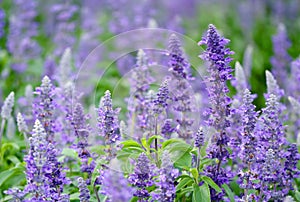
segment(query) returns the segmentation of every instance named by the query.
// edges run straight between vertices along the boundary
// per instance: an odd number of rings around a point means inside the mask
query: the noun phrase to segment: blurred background
[[[250,82],[252,91],[258,95],[255,103],[260,109],[264,104],[263,94],[265,90],[265,69],[272,70],[277,78],[281,75],[281,69],[288,74],[290,73],[289,67],[280,65],[278,58],[290,62],[298,57],[300,53],[300,15],[300,0],[163,0],[117,0],[113,1],[105,0],[54,0],[50,1],[34,0],[3,0],[0,5],[0,107],[10,91],[15,91],[17,99],[21,98],[24,94],[26,85],[30,83],[34,87],[38,85],[43,75],[49,75],[54,81],[60,66],[59,61],[66,48],[70,48],[72,52],[74,72],[80,67],[89,53],[100,44],[118,34],[128,31],[141,28],[162,28],[175,31],[197,42],[199,41],[207,28],[208,24],[214,24],[226,38],[231,39],[230,48],[235,52],[233,66],[235,61],[239,61],[244,67],[247,78]],[[135,62],[136,52],[132,52],[117,60],[109,61],[114,56],[113,47],[120,44],[112,44],[105,48],[93,65],[100,69],[108,66],[112,67],[102,75],[101,87],[97,87],[96,97],[100,97],[106,89],[112,90],[127,69],[133,67]],[[187,55],[191,54],[198,55],[201,51],[200,47],[185,45]],[[124,92],[124,97],[129,91],[126,82],[119,92]],[[86,97],[85,102],[93,102],[93,98]],[[197,60],[193,60],[192,65],[197,64]],[[116,100],[116,105],[123,105]],[[275,55],[275,59],[271,58]]]

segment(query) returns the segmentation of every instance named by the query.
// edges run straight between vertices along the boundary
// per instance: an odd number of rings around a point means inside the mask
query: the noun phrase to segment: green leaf
[[[299,191],[295,191],[295,199],[298,201],[300,201],[300,192]]]
[[[79,199],[79,197],[80,193],[78,192],[74,193],[70,195],[70,200],[75,200]]]
[[[183,178],[178,184],[176,187],[176,191],[180,191],[181,190],[185,187],[189,185],[189,184],[193,182],[193,179],[191,178]]]
[[[232,202],[236,201],[234,199],[234,194],[230,188],[227,184],[223,184],[222,186],[224,189],[231,202]]]
[[[74,158],[75,159],[79,158],[78,157],[78,155],[76,151],[72,149],[68,148],[64,148],[61,153],[63,155]]]
[[[195,168],[191,168],[190,171],[192,174],[192,175],[196,181],[197,183],[198,181],[199,174],[197,169]]]
[[[16,156],[12,155],[11,155],[6,158],[15,164],[20,163],[20,161]]]
[[[216,191],[219,193],[223,191],[221,189],[210,177],[206,176],[203,176],[200,178]]]
[[[151,145],[154,140],[157,139],[163,139],[163,137],[158,135],[154,135],[150,137],[148,141],[147,140],[148,145]]]
[[[143,138],[142,137],[141,142],[144,148],[148,151],[150,151],[150,147],[147,143],[147,142],[146,138]]]
[[[177,139],[168,139],[170,140],[166,140],[166,141],[162,143],[162,149],[166,148],[168,145],[178,142],[181,142],[181,140]]]
[[[123,146],[123,148],[132,147],[142,148],[142,146],[137,142],[133,140],[129,140],[125,141],[121,143]]]
[[[211,200],[210,191],[208,186],[205,182],[201,187],[200,185],[200,190],[202,197],[204,200],[205,201],[210,202]]]
[[[2,184],[12,176],[14,175],[15,171],[13,170],[6,170],[0,173],[0,186],[1,188]]]
[[[195,202],[209,202],[211,201],[210,196],[210,192],[207,184],[205,183],[201,186],[199,188],[199,185],[194,183],[193,186],[193,196],[192,201]]]

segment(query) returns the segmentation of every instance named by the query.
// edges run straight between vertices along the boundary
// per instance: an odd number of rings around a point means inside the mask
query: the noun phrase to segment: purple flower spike
[[[154,200],[168,202],[173,202],[176,196],[176,193],[175,180],[179,175],[179,170],[178,170],[173,167],[173,163],[171,161],[170,156],[168,153],[164,152],[162,158],[162,168],[159,169],[159,180],[156,184],[158,188],[157,188],[156,192],[152,193],[152,196]]]
[[[90,193],[87,187],[86,182],[82,179],[84,178],[80,177],[76,180],[78,181],[78,186],[80,194],[79,196],[80,202],[89,202],[90,200]]]
[[[146,188],[152,186],[153,184],[153,176],[152,169],[150,165],[150,161],[145,153],[142,153],[138,158],[135,166],[134,173],[129,176],[129,181],[133,186],[137,188],[137,189],[134,194],[134,196],[138,197],[141,201],[147,200],[149,198],[150,194]]]
[[[291,45],[290,41],[289,41],[287,33],[284,25],[280,24],[278,27],[277,34],[272,37],[273,47],[274,56],[271,59],[272,68],[272,72],[278,82],[279,86],[285,90],[289,90],[288,89],[286,85],[288,76],[289,69],[288,68],[291,61],[291,57],[289,55],[287,51]]]
[[[106,144],[112,144],[116,143],[117,140],[120,140],[120,134],[118,118],[117,118],[119,111],[118,109],[116,110],[113,109],[111,95],[110,91],[106,91],[104,96],[101,100],[99,105],[98,114],[98,125],[100,132],[101,136],[103,136]]]
[[[54,140],[54,123],[53,119],[55,106],[54,103],[54,87],[49,77],[45,76],[42,80],[42,83],[40,87],[37,87],[35,92],[34,92],[37,96],[35,99],[34,104],[34,108],[33,108],[36,118],[40,120],[47,135],[47,141],[53,142]]]
[[[231,110],[230,106],[231,102],[231,98],[227,94],[229,90],[226,84],[227,81],[232,79],[232,70],[229,64],[233,59],[227,56],[235,53],[225,46],[229,43],[229,40],[219,35],[214,25],[210,24],[206,36],[197,44],[202,45],[206,45],[206,49],[200,56],[201,58],[209,63],[208,72],[210,76],[206,78],[207,86],[211,108],[206,111],[210,114],[209,120],[207,124],[215,129],[216,131],[212,138],[208,153],[208,158],[217,158],[217,165],[214,165],[206,167],[205,172],[210,177],[220,186],[225,183],[229,182],[231,175],[220,166],[229,158],[229,153],[227,149],[229,145],[229,138],[227,132],[231,124],[229,119],[231,114]],[[224,195],[223,191],[218,194],[212,188],[211,193],[212,200],[220,201]]]

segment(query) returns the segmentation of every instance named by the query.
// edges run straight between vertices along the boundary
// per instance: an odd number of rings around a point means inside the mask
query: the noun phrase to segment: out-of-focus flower
[[[14,104],[14,92],[11,92],[7,97],[5,100],[3,105],[1,109],[1,115],[2,119],[3,119],[7,120],[11,115]]]
[[[40,52],[40,48],[38,44],[34,39],[38,34],[38,25],[35,21],[37,14],[37,2],[35,1],[26,2],[23,0],[14,0],[14,8],[9,20],[9,29],[7,45],[7,50],[11,53],[13,57],[12,68],[13,69],[18,72],[23,72],[27,69],[27,65],[28,61],[38,56]]]
[[[291,45],[290,41],[289,41],[285,27],[283,24],[279,24],[277,32],[277,34],[272,37],[273,47],[274,56],[271,59],[272,68],[272,72],[277,80],[280,87],[287,91],[288,89],[286,85],[286,81],[288,77],[289,67],[290,61],[291,63],[291,58],[288,53],[287,51]]]
[[[104,174],[103,179],[102,189],[104,193],[104,194],[108,196],[108,200],[106,201],[113,202],[122,202],[129,201],[132,197],[133,189],[129,185],[128,180],[124,177],[122,173],[111,170],[106,170]]]

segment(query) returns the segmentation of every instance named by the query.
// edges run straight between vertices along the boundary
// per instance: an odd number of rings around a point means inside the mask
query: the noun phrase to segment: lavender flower
[[[194,137],[195,141],[194,142],[194,146],[197,148],[199,148],[203,146],[204,144],[204,138],[205,140],[204,133],[202,127],[200,127]]]
[[[133,190],[132,188],[128,186],[128,182],[121,173],[110,170],[108,170],[104,173],[103,180],[102,189],[104,193],[108,196],[108,202],[119,202],[130,201],[130,200],[132,196]]]
[[[150,89],[150,85],[155,81],[151,76],[148,66],[148,59],[145,52],[143,50],[139,50],[137,55],[136,68],[133,69],[132,76],[130,82],[130,93],[131,97],[127,99],[128,105],[128,120],[129,118],[128,124],[131,128],[129,129],[130,134],[134,134],[137,138],[141,138],[145,130],[149,128],[150,115],[151,107],[146,103],[149,103],[149,99],[147,97],[148,92]]]
[[[0,9],[0,38],[2,38],[5,33],[4,34],[5,20],[5,11],[4,13],[3,9]]]
[[[207,68],[210,75],[206,80],[208,85],[207,89],[209,93],[209,97],[211,108],[208,110],[211,115],[208,122],[209,125],[215,128],[216,132],[212,138],[208,153],[209,158],[217,158],[218,165],[209,166],[205,169],[205,173],[209,176],[220,186],[224,183],[228,183],[231,175],[221,168],[221,164],[229,157],[229,153],[226,147],[228,147],[229,139],[226,129],[231,125],[229,120],[231,99],[226,95],[229,91],[226,85],[226,80],[231,80],[232,76],[231,74],[232,70],[229,64],[232,59],[226,56],[233,54],[233,53],[230,49],[225,47],[228,44],[229,40],[224,38],[219,35],[214,25],[209,25],[206,38],[204,36],[198,45],[207,45],[206,50],[199,56],[204,60],[209,62],[210,66]],[[218,194],[213,190],[211,188],[212,200],[220,200],[224,194],[223,192]]]
[[[189,85],[188,80],[192,79],[190,75],[190,65],[185,57],[179,40],[175,34],[172,34],[169,39],[169,43],[168,52],[169,60],[168,64],[170,68],[169,69],[173,76],[172,78],[173,82],[169,85],[173,87],[171,90],[174,96],[172,101],[173,101],[172,106],[175,113],[177,117],[177,121],[180,129],[177,131],[180,137],[184,138],[185,140],[189,140],[192,134],[192,126],[195,121],[191,118],[187,118],[190,113],[194,111],[194,106],[193,106],[191,86]]]
[[[90,200],[90,193],[87,187],[86,182],[82,179],[84,178],[79,177],[77,180],[78,182],[78,186],[80,194],[79,196],[80,202],[89,202]]]
[[[299,84],[300,80],[300,59],[297,59],[291,63],[291,81],[289,82],[291,86],[290,87],[290,95],[291,95],[295,98],[300,101],[300,88],[298,84]]]
[[[28,133],[28,127],[21,113],[18,113],[17,118],[17,124],[19,132],[24,133]]]
[[[273,44],[273,49],[274,55],[271,59],[272,69],[273,74],[274,73],[275,77],[278,82],[279,86],[286,90],[288,90],[288,89],[286,85],[286,81],[288,72],[289,72],[288,65],[291,61],[291,58],[288,53],[287,50],[290,46],[290,42],[287,35],[286,30],[283,24],[280,24],[278,27],[277,34],[273,36],[272,40]]]
[[[63,189],[63,185],[68,183],[64,173],[61,172],[61,165],[56,158],[57,152],[51,143],[48,143],[46,139],[47,135],[44,129],[39,120],[36,120],[34,127],[32,136],[30,139],[30,148],[29,155],[25,156],[26,168],[26,174],[27,184],[24,190],[25,193],[30,193],[30,199],[27,201],[44,201],[48,200],[56,201],[60,201],[66,197],[62,193]]]
[[[40,48],[38,44],[34,39],[38,34],[38,25],[35,21],[37,14],[36,8],[38,3],[34,1],[28,2],[23,1],[25,0],[14,0],[14,8],[9,20],[9,25],[10,23],[9,29],[7,47],[8,51],[13,55],[13,61],[12,68],[18,72],[22,72],[26,70],[28,61],[36,57],[40,52]]]
[[[11,92],[7,97],[5,100],[3,105],[1,109],[1,119],[2,117],[0,132],[0,149],[1,151],[1,147],[2,137],[5,125],[5,121],[8,121],[11,116],[12,111],[14,104],[14,92]]]
[[[54,124],[53,119],[55,106],[54,103],[54,88],[49,77],[45,76],[42,80],[42,83],[40,87],[37,87],[35,92],[34,93],[38,96],[35,98],[34,105],[34,113],[35,115],[41,122],[42,123],[47,135],[47,141],[53,142],[54,140]]]
[[[161,128],[161,132],[162,136],[168,139],[171,137],[172,133],[174,133],[176,130],[176,128],[172,126],[172,120],[170,119],[166,119],[164,122],[164,123]]]
[[[136,189],[134,196],[138,197],[140,201],[145,201],[149,198],[150,194],[146,188],[152,186],[153,184],[153,175],[150,164],[150,161],[145,153],[141,153],[136,162],[135,166],[134,173],[129,176],[129,181]]]
[[[157,189],[152,195],[152,198],[158,201],[173,202],[176,196],[175,180],[179,175],[179,171],[173,167],[173,163],[171,162],[170,157],[168,153],[164,152],[162,158],[162,168],[159,169],[159,180],[156,184],[158,188]]]
[[[12,110],[14,105],[14,92],[11,92],[7,97],[5,100],[3,105],[1,109],[1,115],[2,119],[8,119],[11,115]]]
[[[255,105],[252,104],[254,97],[247,88],[243,96],[243,102],[241,107],[242,115],[242,125],[241,144],[241,148],[238,155],[242,161],[241,168],[241,170],[239,174],[239,178],[238,182],[240,183],[240,187],[244,189],[244,198],[250,198],[252,197],[251,193],[250,196],[247,190],[256,189],[258,184],[253,181],[257,180],[257,170],[256,172],[257,164],[257,157],[256,155],[259,144],[259,139],[254,131],[257,120],[258,114],[255,110]]]
[[[68,0],[63,3],[59,4],[53,4],[51,11],[55,16],[55,25],[54,30],[55,30],[53,39],[54,43],[58,46],[55,49],[54,53],[54,57],[61,57],[66,48],[71,47],[74,45],[76,40],[74,34],[74,30],[76,26],[76,22],[74,22],[73,17],[76,13],[78,11],[78,7],[75,5],[69,0]]]
[[[14,188],[16,187],[12,188],[3,192],[6,194],[12,196],[12,197],[11,201],[14,202],[19,202],[24,201],[25,195],[25,193],[21,190],[18,188]]]
[[[118,113],[118,109],[116,110],[113,109],[112,104],[111,93],[108,91],[106,91],[104,96],[101,100],[98,111],[98,125],[100,132],[101,136],[103,136],[106,144],[113,144],[118,140],[120,139],[120,135],[118,119],[117,120]]]
[[[66,48],[65,51],[64,51],[59,64],[59,68],[57,72],[58,72],[57,79],[58,82],[60,87],[64,87],[68,81],[69,81],[73,80],[69,78],[71,78],[72,68],[72,57],[71,50],[70,48]]]
[[[86,123],[87,118],[84,114],[83,108],[81,104],[77,103],[75,107],[72,117],[71,125],[72,124],[74,128],[75,135],[77,138],[77,143],[76,148],[78,152],[78,155],[81,160],[81,172],[87,173],[88,175],[86,183],[89,185],[91,183],[90,180],[93,171],[95,167],[95,163],[93,159],[89,164],[89,160],[92,156],[87,148],[88,147],[88,143],[89,129]]]
[[[156,99],[152,102],[154,102],[154,110],[153,108],[154,113],[158,115],[160,114],[167,108],[168,104],[168,100],[170,99],[168,85],[169,80],[167,78],[161,85],[157,94]]]

